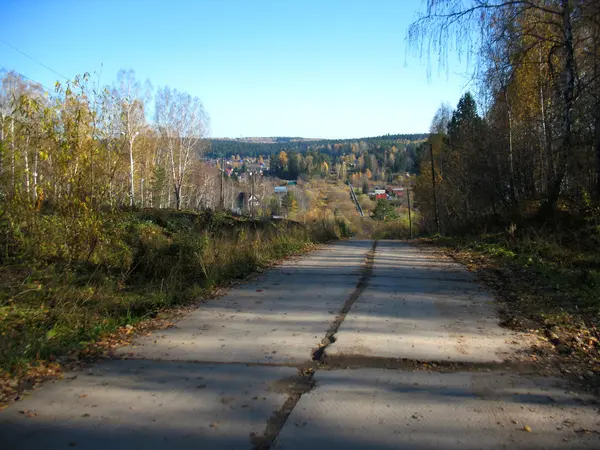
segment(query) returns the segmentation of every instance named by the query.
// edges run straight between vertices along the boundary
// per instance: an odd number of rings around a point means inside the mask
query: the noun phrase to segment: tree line
[[[549,217],[569,204],[584,207],[592,200],[600,200],[600,2],[596,0],[533,0],[521,1],[471,0],[464,3],[444,0],[428,2],[425,12],[411,25],[409,36],[416,49],[433,49],[442,63],[448,60],[449,42],[456,42],[460,49],[475,55],[474,84],[480,87],[475,97],[469,93],[462,96],[455,110],[443,104],[433,118],[429,139],[418,151],[420,174],[415,193],[429,228],[447,232],[495,222],[513,221],[533,210],[542,217]]]
[[[256,142],[246,139],[210,139],[210,148],[206,155],[219,158],[234,155],[239,155],[243,157],[273,156],[278,155],[280,151],[304,153],[310,151],[317,151],[332,156],[336,156],[358,150],[362,151],[368,148],[388,148],[394,145],[401,145],[425,139],[427,134],[417,134],[399,134],[351,139],[309,139],[282,137],[265,138],[265,142]]]
[[[100,208],[104,206],[142,206],[183,208],[196,207],[199,199],[206,195],[208,175],[199,156],[207,149],[206,136],[210,121],[199,98],[175,89],[163,87],[154,91],[153,118],[149,113],[152,90],[150,83],[144,84],[137,80],[133,71],[122,70],[113,85],[101,86],[87,74],[63,83],[57,83],[52,91],[13,72],[5,72],[0,79],[0,196],[5,204],[40,208],[44,205],[72,208]]]
[[[401,175],[415,170],[416,152],[419,148],[415,142],[404,145],[397,145],[392,144],[388,147],[368,147],[362,152],[357,149],[353,149],[347,154],[333,156],[319,150],[309,150],[303,153],[295,151],[282,150],[270,158],[270,167],[269,174],[283,179],[294,180],[300,177],[307,179],[314,177],[319,177],[323,178],[333,176],[342,181],[348,180],[357,185],[371,180],[385,183],[394,181]]]

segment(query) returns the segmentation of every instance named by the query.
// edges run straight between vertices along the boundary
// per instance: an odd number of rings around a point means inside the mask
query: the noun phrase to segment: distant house
[[[235,205],[235,211],[241,214],[250,212],[252,208],[256,209],[256,208],[260,207],[261,203],[259,198],[255,195],[250,194],[245,192],[240,192],[236,198]]]

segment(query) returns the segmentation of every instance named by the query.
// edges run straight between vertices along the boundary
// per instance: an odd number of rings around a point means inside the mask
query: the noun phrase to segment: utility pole
[[[434,145],[430,144],[431,169],[432,175],[432,190],[434,206],[435,220],[436,231],[439,235],[440,232],[439,221],[438,211],[438,207],[436,197],[436,189],[435,174],[434,163],[433,150],[433,146]]]
[[[219,206],[221,210],[225,210],[224,203],[224,158],[221,159],[220,170],[220,189]]]
[[[251,191],[249,199],[250,204],[251,218],[254,218],[254,203],[253,199],[254,193],[254,177],[252,172],[250,172],[251,186]]]
[[[409,224],[409,238],[411,239],[413,238],[412,225],[411,211],[410,194],[410,189],[407,189],[408,210]]]

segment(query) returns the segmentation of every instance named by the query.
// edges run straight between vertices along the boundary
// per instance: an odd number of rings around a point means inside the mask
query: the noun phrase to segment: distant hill
[[[218,157],[236,155],[244,156],[273,155],[283,150],[287,151],[306,152],[310,150],[317,151],[333,155],[351,152],[353,148],[363,150],[377,148],[388,148],[394,145],[405,145],[422,141],[427,138],[428,134],[422,133],[413,134],[389,134],[381,136],[343,139],[332,139],[289,137],[248,137],[231,139],[227,138],[218,138],[210,139],[211,147],[207,156]]]
[[[318,138],[313,138],[291,137],[242,137],[240,138],[215,138],[212,140],[223,141],[229,141],[250,143],[267,144],[273,144],[295,142],[305,142],[320,141],[324,139]]]

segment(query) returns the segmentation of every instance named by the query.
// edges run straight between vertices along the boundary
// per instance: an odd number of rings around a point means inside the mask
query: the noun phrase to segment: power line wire
[[[12,70],[8,72],[8,73],[12,72],[44,88],[49,96],[54,97],[62,98],[63,96],[54,89],[50,88],[42,83],[27,76],[22,73],[15,70]],[[0,74],[2,74],[2,72],[0,69]]]
[[[35,62],[54,73],[59,76],[68,81],[70,79],[45,64],[33,57],[29,55],[2,39],[0,39],[0,43],[1,42],[14,50]]]

